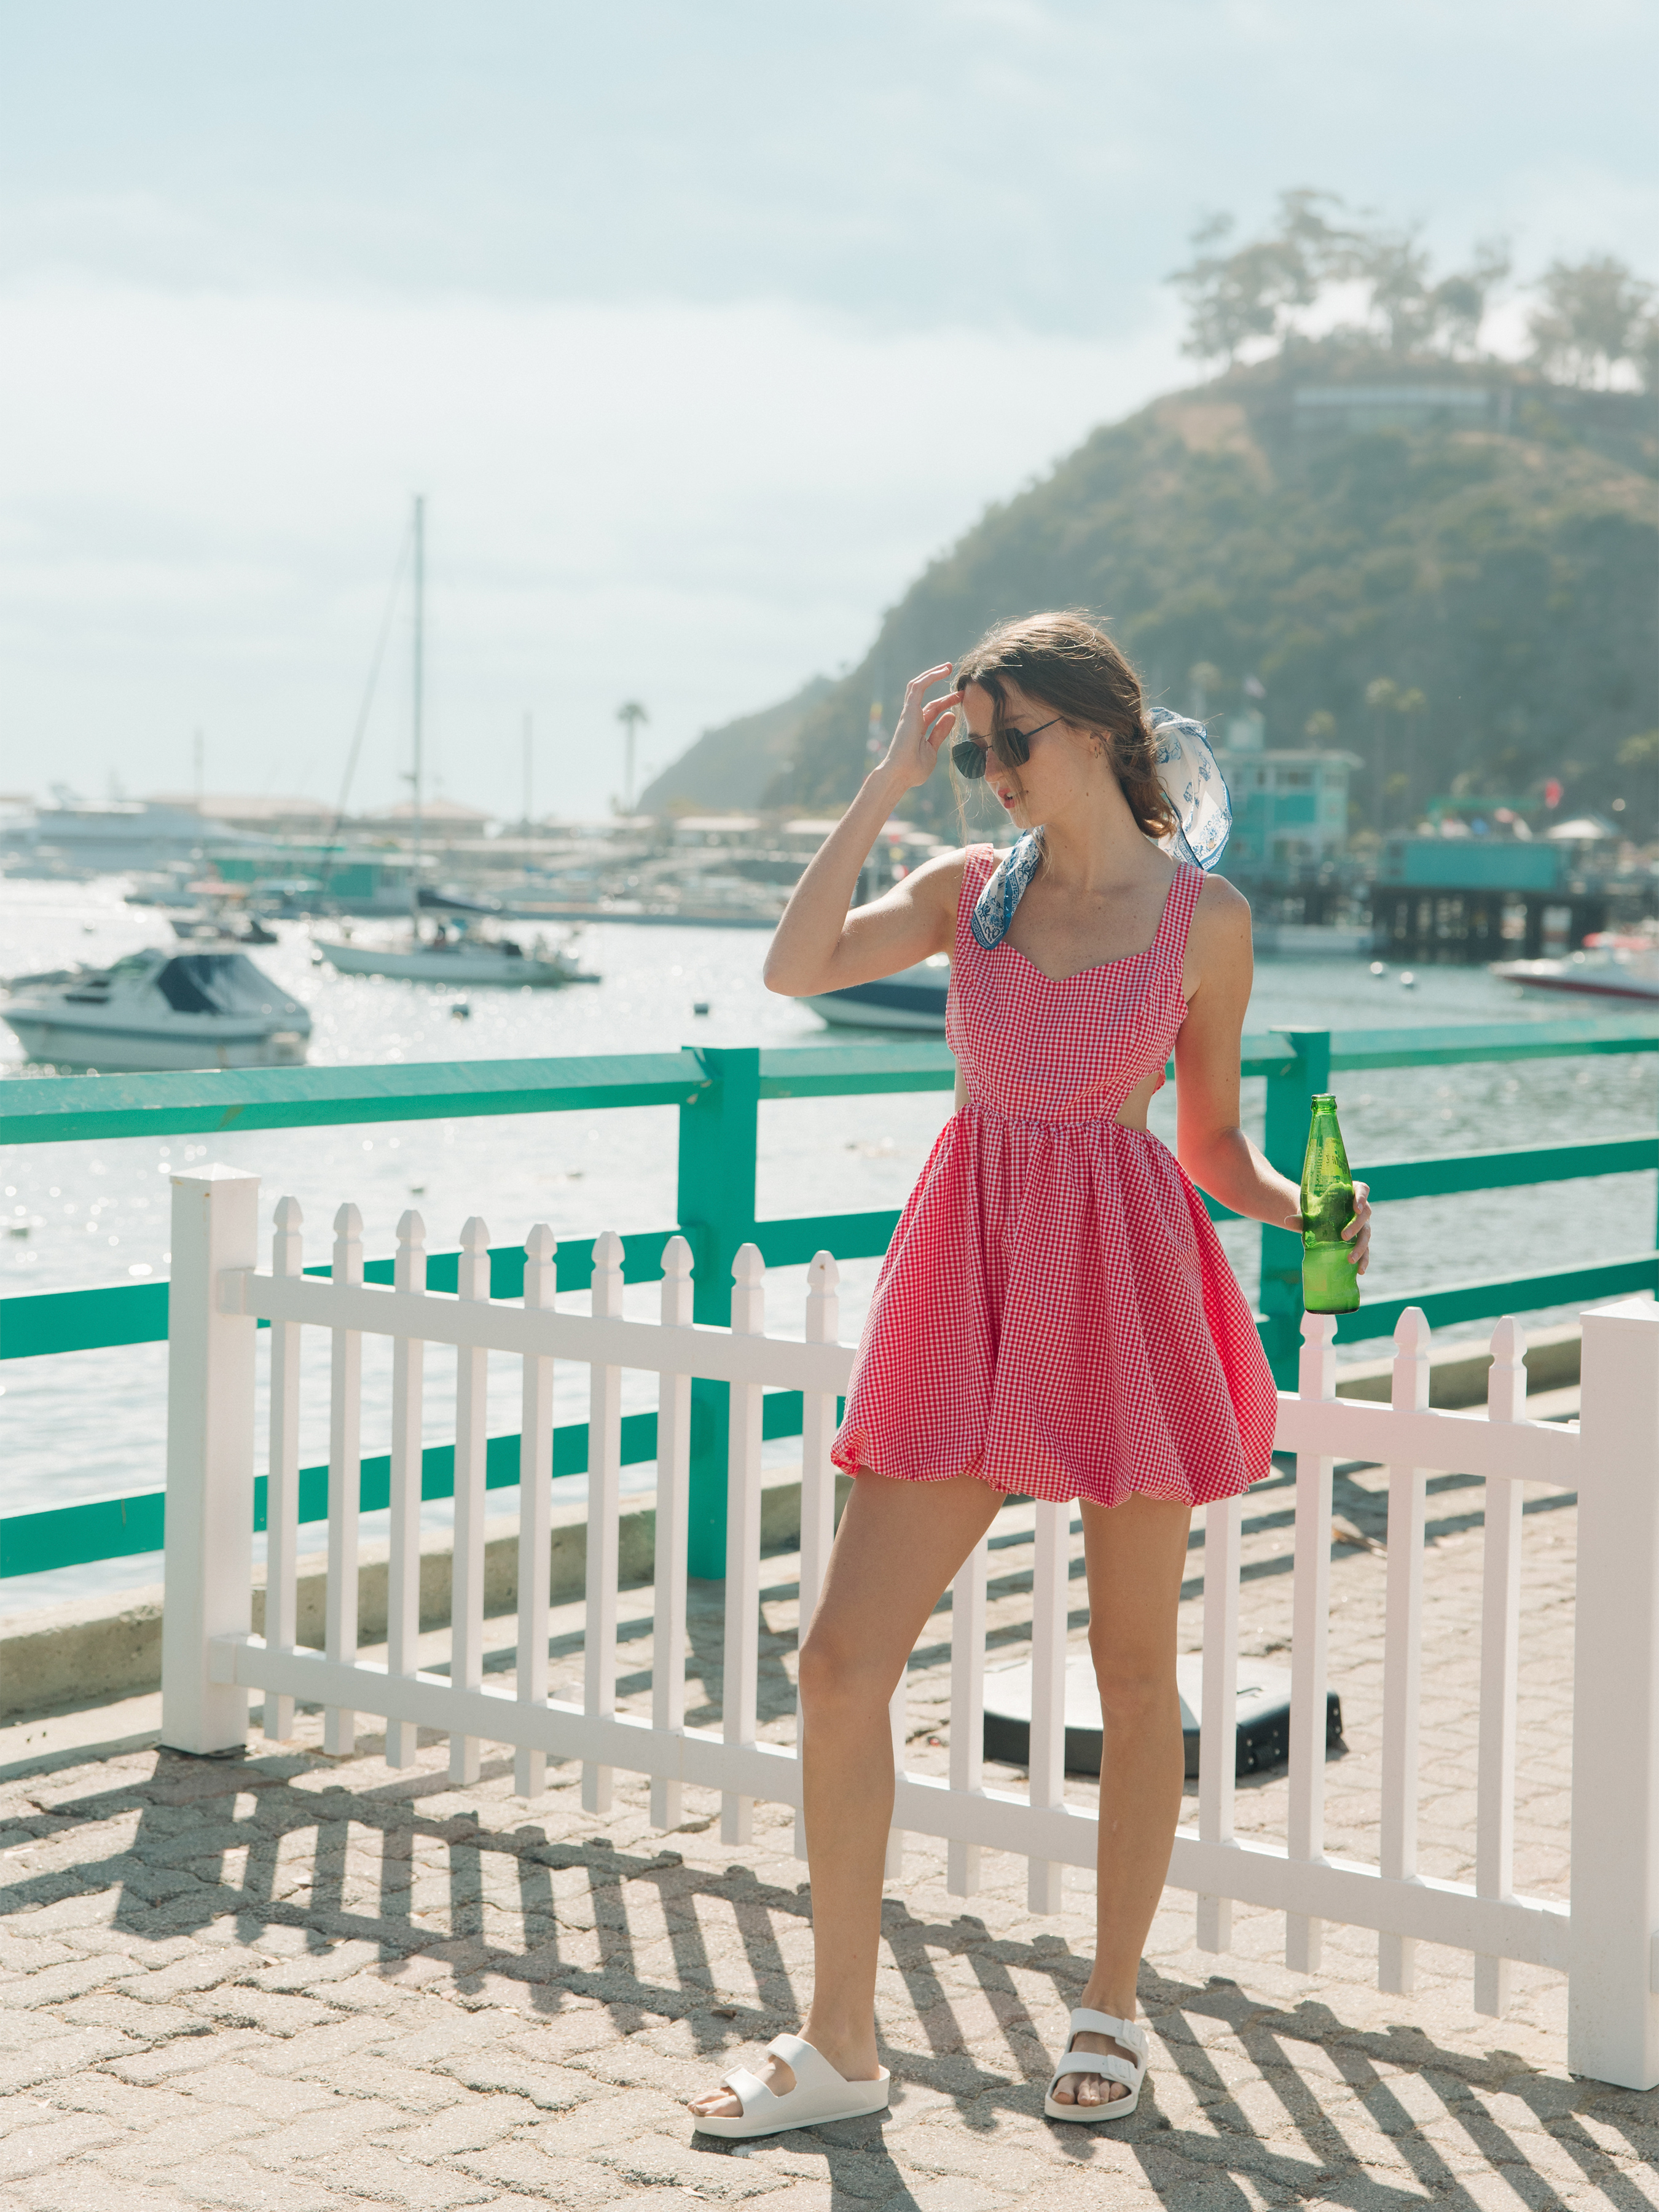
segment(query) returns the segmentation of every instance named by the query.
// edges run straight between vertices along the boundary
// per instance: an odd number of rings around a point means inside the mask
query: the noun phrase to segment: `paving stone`
[[[444,2062],[443,2069],[460,2088],[489,2094],[497,2092],[520,2097],[542,2112],[563,2112],[603,2094],[599,2085],[580,2070],[547,2066],[522,2057],[514,2049],[497,2047]]]
[[[120,2033],[77,2027],[58,2034],[52,2032],[58,2023],[47,2021],[36,2038],[24,2046],[0,2056],[0,2094],[8,2094],[76,2074],[87,2067],[137,2047]]]
[[[282,2175],[271,2173],[235,2156],[226,2156],[181,2165],[172,2178],[185,2202],[198,2206],[232,2208],[232,2212],[334,2212],[353,2200],[325,2185],[319,2178],[301,2168]]]
[[[371,2137],[399,2137],[408,2129],[408,2116],[395,2106],[374,2098],[330,2095],[325,2101],[283,2123],[248,2146],[248,2154],[257,2165],[282,2172],[296,2163],[320,2159],[336,2152],[343,2153]]]
[[[434,2159],[487,2148],[520,2130],[527,2130],[541,2115],[541,2108],[526,2099],[503,2094],[470,2096],[413,2126],[404,2119],[395,2138],[398,2154],[420,2159]]]
[[[584,2212],[635,2195],[625,2178],[587,2161],[553,2156],[520,2136],[486,2150],[459,2156],[453,2162],[462,2173],[501,2189],[537,2198],[562,2212]]]
[[[363,2146],[338,2159],[319,2159],[310,2171],[319,2181],[325,2181],[360,2209],[364,2198],[415,2212],[446,2212],[446,2208],[492,2204],[503,2202],[494,2184],[447,2165],[437,2165],[392,2148]],[[507,2200],[517,2212],[521,2212],[526,2200],[517,2195]]]
[[[188,2162],[209,2153],[246,2142],[255,2133],[264,2132],[245,2112],[199,2103],[195,2110],[170,2118],[146,2133],[125,2132],[117,2146],[100,2155],[99,2161],[118,2177],[133,2168],[153,2180],[160,2174],[170,2175]]]
[[[336,2093],[321,2084],[290,2075],[281,2076],[265,2073],[236,2058],[225,2058],[174,2077],[180,2092],[220,2106],[245,2108],[263,2121],[273,2124],[337,2103]]]
[[[76,2158],[88,2150],[122,2138],[128,2130],[105,2115],[91,2112],[61,2114],[42,2107],[39,2118],[20,2113],[15,2106],[7,2114],[5,2131],[0,2137],[0,2184],[10,2185],[41,2174]]]
[[[233,2027],[255,2028],[271,2035],[290,2037],[303,2029],[331,2025],[339,2019],[337,2010],[307,1998],[241,1984],[217,1985],[196,1996],[191,2009],[204,2020]]]
[[[20,2212],[178,2212],[191,2201],[166,2183],[155,2186],[125,2175],[116,2196],[109,2174],[96,2166],[73,2162],[14,2185],[12,2196]]]
[[[124,1973],[124,1964],[118,1959],[74,1956],[15,1978],[0,1988],[0,2006],[32,2008],[67,2003],[93,1990],[109,1984]]]
[[[53,2009],[55,2017],[70,2025],[116,2029],[132,2040],[136,2047],[169,2040],[175,2037],[210,2033],[210,2025],[181,2007],[144,2004],[119,1990],[106,1989]]]
[[[246,2060],[268,2049],[272,2039],[255,2030],[225,2029],[204,2036],[179,2036],[162,2045],[112,2062],[112,2069],[131,2082],[143,2083],[176,2079],[202,2068],[220,2064],[234,2056]]]

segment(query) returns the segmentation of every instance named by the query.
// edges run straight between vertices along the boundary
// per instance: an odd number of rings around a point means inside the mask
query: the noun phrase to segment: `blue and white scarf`
[[[1161,708],[1152,708],[1146,716],[1157,740],[1156,767],[1158,779],[1177,816],[1176,827],[1159,842],[1164,850],[1207,872],[1218,864],[1229,838],[1231,819],[1231,798],[1201,724]],[[1042,856],[1042,828],[1024,831],[986,882],[969,919],[975,940],[985,950],[994,949],[1003,939],[1020,899],[1034,877]]]

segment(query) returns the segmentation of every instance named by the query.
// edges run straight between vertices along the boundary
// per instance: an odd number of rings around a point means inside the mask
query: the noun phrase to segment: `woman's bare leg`
[[[1100,1692],[1103,1726],[1098,1843],[1096,1962],[1080,2002],[1085,2007],[1133,2021],[1135,2015],[1138,1972],[1146,1936],[1161,1897],[1181,1806],[1184,1765],[1176,1671],[1176,1614],[1186,1560],[1190,1510],[1186,1504],[1135,1494],[1110,1510],[1083,1503],[1091,1614],[1090,1641]],[[1054,2087],[1055,2101],[1097,2104],[1127,2094],[1123,2084],[1088,2075],[1066,2076]],[[1133,2057],[1109,2038],[1081,2033],[1076,2048]]]
[[[856,1480],[836,1534],[823,1589],[799,1657],[805,1825],[813,1916],[814,1991],[801,2034],[848,2080],[874,2080],[879,2069],[873,2012],[884,1856],[895,1795],[888,1704],[917,1638],[938,1601],[1003,1503],[1001,1493],[972,1476],[925,1482],[896,1480],[866,1473]],[[742,2107],[730,2092],[716,2087],[691,2101],[696,2112],[736,2115]],[[768,2056],[753,2069],[781,2095],[793,2085],[792,2069]]]

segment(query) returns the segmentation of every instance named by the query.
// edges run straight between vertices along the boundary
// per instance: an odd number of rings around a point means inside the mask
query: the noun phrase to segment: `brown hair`
[[[1176,828],[1177,817],[1156,775],[1156,743],[1146,720],[1139,679],[1120,649],[1103,629],[1076,611],[1037,614],[996,624],[958,662],[953,672],[953,689],[976,683],[990,695],[994,704],[993,739],[1004,726],[1006,682],[1012,681],[1033,699],[1042,702],[1069,724],[1097,733],[1139,829],[1156,842]]]

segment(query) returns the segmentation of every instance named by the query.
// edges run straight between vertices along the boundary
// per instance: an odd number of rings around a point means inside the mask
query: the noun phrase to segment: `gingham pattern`
[[[1121,1127],[1114,1117],[1139,1083],[1162,1072],[1186,1012],[1182,982],[1187,933],[1205,878],[1193,865],[1180,865],[1150,949],[1055,982],[1006,942],[988,952],[976,945],[967,919],[995,860],[990,847],[969,848],[959,899],[946,1036],[967,1079],[971,1102],[945,1124],[906,1207],[885,1258],[866,1325],[833,1456],[844,1470],[926,1480],[971,1473],[998,1488],[1056,1501],[1081,1497],[1109,1507],[1135,1492],[1200,1504],[1234,1494],[1267,1474],[1276,1415],[1275,1389],[1249,1308],[1198,1194],[1169,1150],[1152,1134]]]

